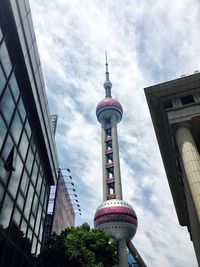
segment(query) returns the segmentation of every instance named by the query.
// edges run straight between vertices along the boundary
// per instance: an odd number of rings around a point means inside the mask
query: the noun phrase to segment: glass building
[[[57,176],[58,164],[53,132],[51,126],[47,100],[41,68],[28,0],[0,0],[0,266],[5,267],[20,266],[34,266],[34,256],[40,252],[42,241],[44,225],[50,190],[50,186],[54,184]]]

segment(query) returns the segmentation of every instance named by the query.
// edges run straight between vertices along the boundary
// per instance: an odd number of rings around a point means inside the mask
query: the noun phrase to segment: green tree
[[[109,237],[105,235],[103,231],[95,229],[91,229],[87,223],[85,223],[80,226],[68,228],[59,235],[53,234],[49,244],[49,249],[41,253],[38,257],[38,266],[41,267],[111,267],[115,264],[116,260],[115,253],[116,245],[109,242]]]

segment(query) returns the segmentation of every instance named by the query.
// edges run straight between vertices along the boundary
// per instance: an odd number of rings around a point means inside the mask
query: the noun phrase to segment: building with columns
[[[181,226],[187,226],[190,237],[193,243],[198,263],[200,266],[200,157],[199,153],[200,149],[200,72],[195,74],[160,84],[145,88],[145,92],[159,146],[168,180],[173,199],[179,222]]]

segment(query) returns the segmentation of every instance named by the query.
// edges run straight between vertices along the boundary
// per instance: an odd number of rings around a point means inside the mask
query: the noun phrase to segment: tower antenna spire
[[[105,62],[106,70],[106,74],[105,72],[106,76],[106,81],[109,81],[109,77],[108,66],[107,53],[107,51],[105,51],[105,55],[106,63]]]
[[[105,56],[106,64],[105,62],[106,69],[106,73],[105,71],[106,77],[106,81],[104,83],[104,87],[106,91],[106,98],[109,97],[107,98],[111,98],[111,92],[112,84],[109,79],[108,64],[107,55],[107,51],[105,51]]]

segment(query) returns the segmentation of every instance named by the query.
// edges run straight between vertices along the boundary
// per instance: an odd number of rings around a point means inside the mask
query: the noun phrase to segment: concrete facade
[[[145,88],[145,92],[155,130],[162,157],[175,206],[180,225],[183,226],[187,226],[196,254],[198,263],[200,266],[200,154],[199,156],[200,147],[200,74],[199,73],[188,76],[161,84]]]

